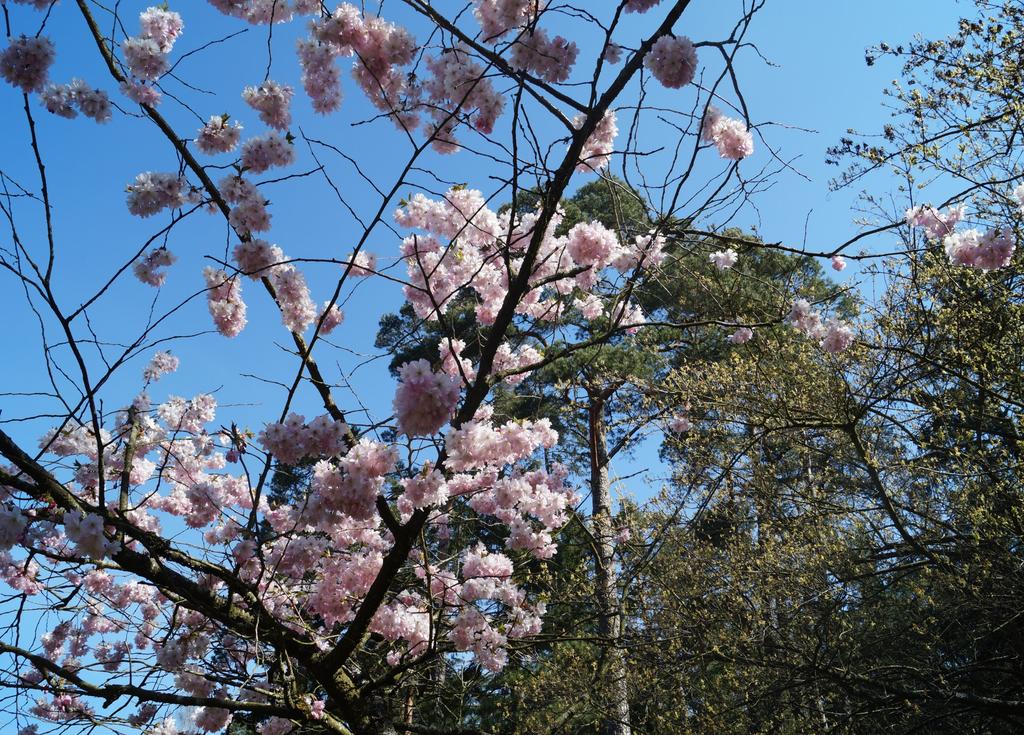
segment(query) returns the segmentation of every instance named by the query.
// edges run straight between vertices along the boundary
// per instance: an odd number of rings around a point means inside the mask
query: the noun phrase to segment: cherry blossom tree
[[[37,321],[41,366],[50,386],[11,432],[0,431],[0,547],[5,585],[2,683],[14,697],[17,725],[26,735],[48,728],[221,732],[233,724],[276,735],[296,729],[342,733],[436,732],[402,711],[402,683],[447,656],[497,673],[542,630],[546,605],[523,580],[523,570],[550,558],[577,499],[565,468],[548,459],[560,438],[548,418],[501,421],[491,401],[495,388],[599,346],[642,334],[649,319],[635,297],[637,282],[657,275],[663,230],[684,221],[700,238],[720,234],[705,215],[739,207],[780,166],[776,160],[741,176],[759,141],[733,67],[759,3],[745,1],[721,39],[686,38],[688,0],[624,0],[595,7],[533,0],[476,0],[451,6],[413,0],[373,8],[295,0],[211,0],[211,6],[130,10],[84,0],[4,4],[7,44],[0,55],[6,95],[21,105],[33,184],[3,174],[2,210],[9,230],[0,258],[7,284]],[[127,248],[110,222],[116,261],[103,276],[68,273],[73,236],[57,219],[67,192],[52,172],[68,166],[84,190],[108,185],[102,173],[50,158],[42,115],[60,124],[138,126],[159,143],[133,152],[139,168],[126,182],[124,222],[153,227],[144,242]],[[155,398],[168,375],[205,369],[167,350],[211,324],[225,354],[257,328],[268,304],[277,312],[292,363],[273,379],[283,398],[251,429],[210,393]],[[628,239],[597,221],[579,221],[563,234],[561,202],[576,180],[593,180],[617,164],[627,179],[645,164],[639,124],[662,114],[644,107],[645,88],[656,83],[680,95],[671,129],[680,152],[658,186],[652,231]],[[357,334],[344,318],[372,280],[392,284],[417,317],[447,333],[438,356],[401,364],[389,410],[346,388],[359,363],[343,349]],[[316,182],[350,219],[347,252],[305,247],[275,225],[290,214],[269,192]],[[790,325],[829,354],[846,350],[857,340],[853,326],[826,314],[830,305],[798,299],[768,319]],[[1008,246],[999,235],[962,234],[949,257],[982,270],[1004,264]],[[372,115],[322,140],[295,121],[344,114],[343,88]],[[482,339],[470,361],[446,323],[459,300],[469,300]],[[280,464],[308,466],[309,485],[287,500],[270,497],[270,481]],[[372,128],[379,149],[402,158],[387,175],[369,176],[370,155],[351,140],[354,128]],[[725,235],[707,262],[727,272],[760,242]],[[225,97],[206,89],[236,61],[250,78]],[[54,59],[66,55],[98,73],[89,80],[57,78]],[[139,328],[126,307],[142,287],[159,294]],[[739,344],[761,325],[716,318]],[[528,190],[537,194],[533,211],[500,207]],[[272,335],[251,359],[259,366],[280,350]],[[928,227],[948,214],[920,211],[912,219]],[[270,78],[287,63],[299,82]],[[231,32],[211,39],[204,29],[227,23]],[[202,73],[185,74],[195,58],[208,59]],[[319,206],[298,196],[291,206],[311,212]],[[481,181],[458,182],[467,165]],[[692,313],[671,328],[705,320]],[[49,424],[34,437],[22,427]]]

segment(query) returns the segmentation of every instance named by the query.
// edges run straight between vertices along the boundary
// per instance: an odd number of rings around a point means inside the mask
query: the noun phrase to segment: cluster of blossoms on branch
[[[92,88],[80,79],[73,79],[70,83],[62,85],[47,85],[40,93],[40,99],[48,111],[59,116],[67,118],[75,118],[79,112],[85,116],[91,118],[100,123],[108,122],[112,115],[110,102],[107,93],[102,90]]]
[[[301,651],[331,652],[365,609],[387,663],[394,667],[438,649],[468,652],[483,668],[497,672],[507,664],[509,640],[538,635],[546,606],[516,583],[517,563],[555,555],[555,536],[577,501],[565,468],[545,460],[559,439],[549,420],[502,421],[487,402],[462,416],[459,403],[485,382],[520,383],[549,356],[530,340],[497,343],[489,365],[471,363],[460,339],[443,340],[435,364],[423,358],[401,365],[394,400],[394,428],[361,435],[333,412],[310,420],[292,411],[255,434],[214,428],[217,404],[212,395],[172,396],[153,407],[146,392],[96,425],[68,423],[43,436],[40,449],[56,469],[73,468],[62,487],[75,504],[62,510],[22,490],[0,487],[0,579],[26,595],[43,592],[42,569],[76,590],[82,600],[41,638],[48,659],[69,671],[99,667],[115,682],[136,681],[140,665],[162,684],[198,698],[283,702],[282,685],[252,662],[271,659],[271,643],[293,634]],[[594,322],[601,331],[635,333],[647,320],[639,304],[616,293],[615,284],[656,271],[665,260],[665,239],[655,231],[624,238],[598,221],[580,222],[562,233],[564,212],[493,210],[481,192],[457,185],[435,199],[418,193],[393,213],[396,224],[409,232],[399,246],[407,270],[404,295],[420,319],[442,323],[456,297],[472,298],[480,326],[495,326],[506,303],[506,320]],[[316,15],[298,48],[303,86],[316,112],[329,113],[341,105],[340,58],[351,58],[351,75],[371,103],[405,133],[421,128],[439,153],[457,151],[459,126],[490,136],[505,108],[505,96],[491,80],[499,75],[558,85],[569,79],[580,52],[576,44],[537,25],[548,4],[534,0],[475,0],[473,9],[493,58],[459,41],[426,50],[402,27],[343,2],[328,16],[311,0],[210,0],[220,12],[257,24],[285,22],[297,15]],[[128,212],[143,218],[190,204],[222,208],[237,238],[230,262],[203,271],[209,313],[220,334],[234,338],[247,324],[242,278],[264,282],[288,330],[299,336],[315,324],[322,335],[338,327],[344,316],[332,299],[318,307],[302,272],[280,247],[255,236],[270,230],[270,211],[251,175],[293,164],[291,87],[269,80],[242,90],[242,99],[272,131],[242,141],[243,127],[225,114],[211,116],[195,135],[195,147],[206,156],[239,152],[230,173],[200,193],[180,172],[143,172],[127,187]],[[111,117],[106,94],[75,81],[63,87],[45,87],[54,47],[41,37],[14,40],[0,58],[0,74],[25,91],[40,91],[44,106],[60,116]],[[140,33],[118,44],[116,64],[131,73],[121,89],[132,99],[152,107],[161,100],[155,85],[171,67],[168,57],[185,26],[179,13],[153,6],[140,13]],[[186,584],[191,601],[103,568],[127,568],[153,550],[153,535],[175,553],[172,566],[197,572]],[[683,36],[662,35],[643,62],[657,81],[675,90],[693,82],[698,64],[695,45]],[[710,108],[701,133],[725,158],[740,160],[754,150],[747,126]],[[614,110],[598,119],[572,168],[591,173],[609,166],[619,128]],[[797,303],[792,323],[832,351],[846,349],[854,338],[848,324],[827,322]],[[277,460],[277,467],[308,466],[309,482],[285,501],[270,503],[263,484]],[[139,255],[132,269],[145,284],[162,286],[176,257],[162,245]],[[74,696],[59,693],[38,700],[34,713],[61,723],[88,717],[88,706]],[[453,524],[481,521],[491,543],[448,549]],[[230,709],[207,703],[192,715],[195,728],[214,733],[229,726]],[[222,603],[257,622],[253,636],[239,636],[209,611]],[[146,389],[179,367],[178,357],[160,351],[142,371]],[[374,275],[376,258],[360,249],[343,262],[350,276]],[[433,547],[401,549],[401,532],[416,518]],[[187,554],[158,534],[182,526],[192,530]],[[260,726],[263,735],[289,732],[292,723],[275,715]],[[130,725],[151,725],[157,708],[145,704],[130,716]],[[396,583],[370,608],[366,598],[379,579]],[[731,249],[710,256],[721,271],[736,265],[737,254]],[[627,13],[648,12],[659,0],[628,0]],[[675,434],[693,428],[685,412],[667,421]],[[325,702],[311,697],[305,704],[314,720],[325,717]],[[743,345],[754,333],[739,327],[729,340]],[[422,51],[424,79],[409,72]],[[594,119],[582,113],[571,122],[578,131]],[[389,564],[411,572],[383,578]],[[167,720],[152,732],[171,732]]]
[[[905,217],[908,225],[922,228],[930,239],[940,241],[951,264],[979,269],[985,271],[996,270],[1008,266],[1012,258],[1016,245],[1009,230],[1001,228],[992,228],[983,233],[975,228],[957,231],[956,226],[965,216],[964,206],[949,207],[944,212],[929,206],[917,206],[908,210]]]
[[[715,145],[721,157],[733,160],[740,160],[752,154],[754,149],[752,136],[744,123],[738,120],[724,116],[715,106],[709,106],[702,124],[701,136],[704,141]]]
[[[842,320],[835,318],[824,320],[806,299],[796,299],[793,304],[789,315],[787,319],[790,325],[810,338],[819,340],[823,349],[827,352],[834,353],[842,352],[850,347],[855,339],[855,333],[851,325]]]

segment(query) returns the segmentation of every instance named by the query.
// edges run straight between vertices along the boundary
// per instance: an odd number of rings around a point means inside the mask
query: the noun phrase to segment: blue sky
[[[970,4],[919,0],[853,2],[777,0],[758,13],[749,36],[761,55],[747,48],[736,63],[746,102],[763,135],[801,174],[784,173],[730,224],[757,229],[762,236],[824,252],[856,232],[856,192],[829,193],[827,182],[838,171],[824,165],[824,151],[849,129],[878,130],[886,117],[881,90],[897,73],[890,65],[864,66],[864,47],[885,40],[899,43],[918,33],[928,37],[952,33],[957,16],[973,12]],[[118,112],[108,125],[51,116],[32,102],[54,205],[58,251],[55,282],[63,307],[75,307],[167,220],[163,215],[143,220],[131,217],[124,206],[124,186],[143,170],[170,170],[175,164],[172,149],[150,123]],[[279,413],[282,391],[265,380],[291,382],[296,368],[284,350],[290,343],[268,298],[255,284],[245,283],[250,325],[233,341],[212,333],[167,343],[182,359],[182,369],[151,389],[153,399],[215,391],[223,408],[218,420],[258,428]],[[199,212],[175,228],[168,244],[179,259],[161,293],[125,277],[89,313],[99,340],[112,343],[138,331],[152,309],[163,310],[202,288],[201,268],[234,244],[221,218]],[[228,112],[245,125],[247,136],[266,130],[238,96],[243,86],[261,81],[268,62],[266,28],[253,28],[181,61],[180,75],[205,91],[186,90],[172,82],[169,87],[189,102],[200,118],[167,99],[162,109],[186,138],[211,114]],[[381,279],[360,282],[345,304],[346,322],[316,356],[329,377],[363,364],[353,375],[354,393],[338,392],[338,403],[359,422],[358,406],[367,406],[378,419],[389,414],[393,386],[386,373],[387,357],[374,359],[373,340],[379,316],[401,304],[397,288]],[[345,257],[361,230],[319,176],[267,186],[275,226],[269,237],[293,257]],[[390,186],[409,149],[386,121],[355,125],[373,115],[344,66],[344,108],[330,117],[314,116],[301,91],[296,94],[294,131],[343,147],[380,186]],[[0,370],[3,391],[31,392],[49,389],[39,347],[39,325],[11,276],[0,273],[0,304],[9,342]],[[74,76],[106,89],[128,112],[135,108],[116,93],[72,1],[58,2],[45,29],[59,50],[50,79],[62,83]],[[10,85],[0,84],[1,167],[5,174],[33,192],[38,189],[20,97]],[[247,27],[194,0],[170,4],[185,17],[186,29],[171,58]],[[696,40],[724,38],[741,6],[732,0],[695,0],[675,30]],[[441,179],[493,191],[487,164],[465,152],[452,156],[429,155],[423,164]],[[327,152],[319,152],[344,197],[360,215],[376,208],[380,200],[343,160]],[[293,41],[303,24],[274,28],[271,77],[299,88]],[[170,318],[159,336],[170,337],[211,329],[202,294]],[[106,386],[101,397],[108,408],[126,404],[141,386],[142,355]],[[35,252],[41,252],[40,207],[22,199],[15,203],[19,231]],[[38,397],[0,396],[1,422],[54,410]],[[650,84],[651,104],[681,110],[693,104],[693,90],[670,91]],[[397,256],[398,237],[380,227],[368,239],[367,248],[388,262]],[[324,267],[306,270],[317,302],[327,299],[338,271]],[[581,43],[581,68],[597,53],[591,38],[574,38],[578,21],[555,20],[551,29]],[[52,421],[46,418],[0,425],[30,445]],[[37,32],[40,14],[23,6],[10,7],[14,33]],[[629,19],[621,44],[659,17],[657,8],[645,17]],[[313,390],[305,390],[296,407],[310,417],[320,413]],[[121,2],[127,31],[136,32],[134,14],[148,3]],[[300,139],[298,164],[286,173],[309,171],[315,164]],[[388,3],[386,16],[400,22],[410,20],[398,3]],[[742,166],[756,167],[768,160],[760,140],[757,154]],[[635,461],[647,463],[654,453],[645,449]],[[540,133],[555,137],[554,128],[543,122]],[[424,28],[410,21],[410,30],[422,37]],[[432,183],[427,173],[414,176],[419,183]],[[10,233],[4,229],[0,242],[10,247]],[[665,162],[654,156],[652,170]],[[857,278],[854,266],[843,277]],[[653,148],[663,142],[644,139]]]

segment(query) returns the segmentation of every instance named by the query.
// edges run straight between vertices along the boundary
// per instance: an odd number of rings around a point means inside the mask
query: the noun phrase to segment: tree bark
[[[615,530],[612,524],[612,506],[608,466],[607,428],[604,417],[606,395],[590,392],[588,409],[591,474],[592,521],[595,540],[595,600],[597,604],[598,631],[602,641],[607,703],[600,725],[600,735],[631,735],[627,679],[627,665],[624,651],[619,644],[621,635],[621,613],[618,593],[619,577],[615,564],[614,549]]]

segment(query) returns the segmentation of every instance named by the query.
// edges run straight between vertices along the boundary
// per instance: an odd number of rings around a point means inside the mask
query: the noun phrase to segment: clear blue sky
[[[828,193],[827,182],[837,171],[824,166],[824,151],[851,127],[876,131],[885,120],[881,90],[897,74],[883,63],[868,69],[864,63],[864,47],[883,40],[900,42],[917,33],[933,37],[953,32],[957,16],[973,12],[971,4],[918,0],[816,1],[774,0],[758,14],[749,37],[769,64],[749,49],[739,59],[738,70],[751,115],[765,136],[806,178],[787,173],[731,224],[755,228],[767,239],[801,244],[822,251],[855,233],[854,192]],[[55,281],[65,309],[73,308],[167,220],[162,215],[141,221],[128,215],[124,203],[124,186],[143,170],[168,170],[175,165],[171,148],[152,125],[116,111],[113,121],[101,127],[86,119],[70,121],[50,116],[33,100],[41,148],[50,178],[58,252]],[[182,369],[151,389],[153,399],[215,391],[223,408],[218,419],[258,428],[279,412],[281,389],[241,374],[290,383],[295,362],[270,344],[291,344],[265,292],[246,281],[250,326],[234,341],[212,333],[169,345],[182,359]],[[223,257],[232,241],[221,217],[198,213],[174,229],[169,245],[179,259],[160,294],[127,276],[89,312],[99,340],[117,343],[125,332],[136,333],[155,304],[158,312],[201,288],[204,256]],[[360,230],[320,177],[314,176],[267,187],[275,224],[269,237],[292,256],[344,257]],[[265,28],[253,29],[182,61],[181,75],[207,92],[182,92],[201,117],[229,111],[253,135],[266,130],[238,96],[243,86],[261,81],[268,61]],[[339,145],[382,185],[390,185],[409,150],[386,121],[353,126],[373,114],[345,70],[343,110],[329,117],[314,116],[301,90],[296,96],[294,130]],[[39,326],[14,279],[0,273],[0,317],[8,335],[0,376],[3,391],[49,391],[39,348]],[[347,321],[330,339],[338,348],[318,351],[318,359],[331,379],[370,357],[378,318],[401,303],[397,287],[378,279],[363,283],[344,307]],[[50,78],[60,83],[77,76],[106,89],[127,111],[135,108],[115,92],[73,1],[65,0],[56,6],[46,29],[59,50]],[[32,192],[38,189],[19,92],[0,83],[0,169]],[[186,30],[171,58],[245,27],[195,0],[170,4],[185,16]],[[389,414],[392,389],[384,358],[369,362],[353,376],[360,403],[341,390],[337,400],[347,412],[365,404],[378,419]],[[741,4],[732,0],[695,0],[676,30],[696,40],[724,38]],[[443,179],[492,191],[486,165],[466,154],[430,156],[426,163]],[[364,214],[380,202],[345,162],[322,151],[333,178],[351,205]],[[293,43],[303,24],[274,29],[272,78],[300,87]],[[159,336],[188,334],[211,328],[202,295],[171,318]],[[145,356],[133,362],[101,395],[107,407],[125,405],[138,389]],[[42,252],[40,207],[23,199],[15,202],[19,230],[35,253]],[[39,397],[0,397],[3,422],[54,409]],[[201,120],[168,98],[162,109],[185,136],[192,137]],[[668,91],[651,84],[652,104],[671,108],[692,106],[692,90]],[[398,256],[398,237],[381,227],[367,243],[385,262]],[[15,34],[37,32],[40,13],[18,5],[9,8]],[[337,271],[324,267],[306,270],[318,302],[327,299]],[[50,420],[1,425],[31,445]],[[128,32],[136,31],[134,13],[148,4],[134,1],[120,4]],[[302,393],[297,407],[310,417],[321,412],[311,389]],[[300,140],[295,173],[315,166]],[[766,161],[761,141],[757,154],[741,165],[753,169]],[[581,68],[595,52],[591,41],[582,38]],[[391,19],[407,19],[398,3],[386,3]],[[571,37],[576,27],[568,22],[553,29]],[[11,234],[4,228],[0,241],[9,248]],[[645,449],[638,460],[645,463],[653,454]],[[423,28],[414,24],[409,28],[422,38]],[[634,18],[626,30],[642,25]]]

